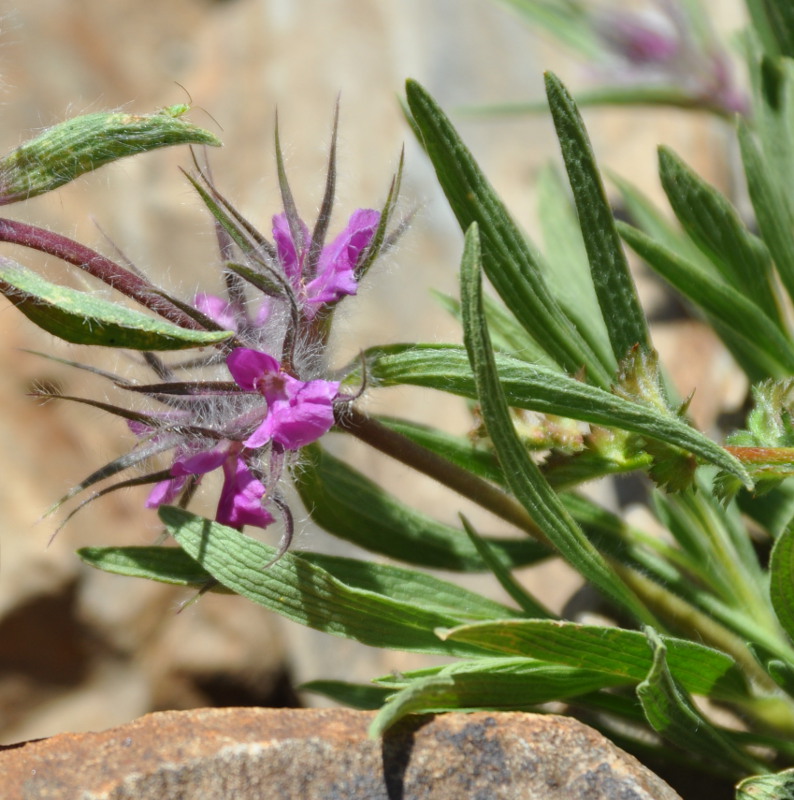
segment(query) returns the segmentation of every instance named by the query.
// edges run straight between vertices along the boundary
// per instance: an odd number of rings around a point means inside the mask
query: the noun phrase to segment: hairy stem
[[[336,415],[336,423],[338,427],[378,450],[436,480],[486,509],[495,515],[528,533],[539,541],[551,547],[550,543],[521,505],[500,489],[414,442],[350,406]]]
[[[56,257],[76,266],[157,314],[173,323],[190,330],[205,330],[201,325],[168,299],[148,281],[110,259],[83,245],[57,233],[16,220],[0,219],[0,241],[21,245]]]

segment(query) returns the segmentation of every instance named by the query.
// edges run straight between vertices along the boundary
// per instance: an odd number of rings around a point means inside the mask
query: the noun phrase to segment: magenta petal
[[[286,275],[294,283],[300,280],[302,268],[301,259],[290,231],[286,215],[282,213],[273,216],[273,235],[276,246],[278,259]],[[303,236],[304,251],[308,251],[309,239],[309,233],[305,224],[300,221],[300,226]]]
[[[333,402],[339,391],[339,382],[316,380],[304,384],[290,397],[278,400],[270,405],[267,418],[245,443],[249,447],[260,446],[270,439],[274,440],[287,449],[295,450],[314,442],[328,431],[334,424]]]
[[[228,456],[228,446],[221,449],[200,452],[188,458],[180,458],[175,460],[171,468],[171,474],[175,476],[200,475],[208,473],[219,467],[224,463]]]
[[[178,495],[186,483],[186,477],[181,476],[161,481],[154,485],[145,503],[145,507],[150,508],[156,508],[163,504],[167,504],[173,501]]]
[[[242,389],[250,391],[256,390],[258,380],[268,373],[278,373],[280,365],[276,359],[265,353],[247,348],[234,348],[227,358],[227,366],[233,378]]]
[[[351,215],[348,225],[335,239],[332,243],[323,249],[318,263],[317,276],[306,285],[306,296],[308,301],[317,305],[334,302],[346,295],[354,295],[357,291],[357,283],[355,277],[355,270],[362,253],[373,239],[380,217],[379,211],[367,209],[359,209]]]
[[[263,507],[262,502],[266,492],[265,487],[252,473],[241,458],[228,458],[224,466],[224,483],[220,498],[216,516],[218,522],[231,526],[251,525],[264,528],[274,521],[272,515]]]
[[[199,311],[227,330],[238,332],[238,321],[234,312],[234,307],[227,301],[220,297],[201,292],[195,295],[193,306]]]
[[[242,443],[247,447],[253,449],[261,447],[270,442],[273,437],[272,432],[272,414],[269,413],[265,419],[247,439]]]
[[[135,420],[127,420],[128,429],[137,436],[142,438],[152,433],[154,429],[151,425]]]

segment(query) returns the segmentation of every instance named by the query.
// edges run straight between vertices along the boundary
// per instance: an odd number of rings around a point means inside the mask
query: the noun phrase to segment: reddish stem
[[[0,241],[22,245],[61,259],[76,266],[169,321],[183,328],[194,330],[205,330],[200,324],[158,292],[150,282],[106,257],[83,245],[57,233],[16,220],[0,219]]]
[[[794,464],[794,448],[790,447],[769,447],[747,446],[725,446],[725,450],[742,462],[750,464]]]

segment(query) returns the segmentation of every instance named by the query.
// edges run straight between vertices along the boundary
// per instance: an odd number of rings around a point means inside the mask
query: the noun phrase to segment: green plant
[[[585,128],[572,97],[553,74],[546,75],[547,96],[569,182],[546,176],[544,222],[553,240],[571,244],[543,255],[520,231],[445,114],[422,86],[407,82],[407,113],[464,233],[459,297],[443,302],[461,321],[465,346],[412,343],[371,348],[328,381],[322,356],[335,303],[354,291],[311,284],[339,266],[337,250],[322,248],[336,173],[333,146],[323,212],[310,235],[297,215],[277,148],[285,220],[273,246],[230,205],[201,170],[191,179],[217,224],[229,294],[222,307],[174,298],[60,236],[0,220],[0,239],[26,244],[78,264],[164,318],[161,322],[56,286],[3,259],[0,286],[35,323],[66,340],[144,350],[159,382],[126,387],[160,403],[163,411],[102,406],[135,425],[145,444],[88,477],[68,497],[168,449],[176,451],[172,467],[117,483],[96,494],[137,483],[158,483],[161,520],[179,547],[99,547],[80,550],[81,559],[103,570],[197,588],[238,593],[299,623],[374,646],[457,657],[450,665],[383,677],[366,686],[319,680],[306,687],[359,707],[380,708],[372,730],[378,735],[407,713],[481,709],[537,709],[558,700],[641,756],[741,779],[738,797],[782,797],[794,782],[794,496],[787,480],[794,464],[794,341],[788,309],[794,297],[794,19],[785,0],[747,0],[753,24],[742,40],[751,84],[752,112],[737,118],[736,129],[758,232],[754,234],[729,201],[668,149],[659,150],[659,177],[681,227],[674,227],[624,179],[616,184],[636,225],[615,222]],[[691,426],[684,402],[670,390],[634,286],[621,239],[707,319],[753,384],[753,405],[744,427],[719,445]],[[416,511],[324,449],[318,438],[333,424],[336,431],[358,438],[473,500],[527,536],[523,539],[485,537],[464,517],[457,529]],[[357,393],[405,383],[457,395],[476,405],[483,429],[475,441],[401,419],[370,417],[356,408]],[[512,576],[512,569],[552,558],[564,558],[604,598],[616,622],[597,627],[558,618]],[[332,534],[409,565],[404,567],[288,550],[292,521],[276,483],[288,471],[314,520]],[[603,509],[577,490],[586,480],[637,471],[653,481],[652,512],[670,536],[662,540]],[[345,267],[357,283],[401,228],[388,232],[399,185],[399,172],[382,210],[345,230],[363,237]],[[202,474],[223,466],[228,494],[218,513],[233,526],[197,517],[186,509]],[[515,602],[506,606],[418,569],[436,567],[459,572],[490,571]],[[280,512],[285,531],[281,548],[269,547],[241,532],[248,518],[234,517],[254,485],[254,523],[264,527],[263,502]],[[298,434],[272,431],[284,421],[276,389],[321,407],[310,420],[301,412]],[[180,132],[179,142],[209,141],[179,116],[161,112],[155,121]],[[217,348],[192,362],[163,361],[152,352],[196,346]],[[0,164],[7,186],[23,183],[31,168],[13,155]],[[252,285],[269,299],[264,320],[245,314]],[[69,123],[89,149],[99,141],[94,117],[89,128]],[[233,353],[257,366],[249,380],[235,372]],[[531,437],[522,436],[522,411],[538,414]],[[719,723],[713,709],[730,710],[738,726]],[[72,143],[54,154],[57,166],[75,149]],[[561,419],[585,424],[572,437]],[[485,275],[502,302],[482,292]],[[158,132],[142,149],[168,144]],[[210,377],[181,376],[197,367]],[[29,185],[56,188],[38,176]]]

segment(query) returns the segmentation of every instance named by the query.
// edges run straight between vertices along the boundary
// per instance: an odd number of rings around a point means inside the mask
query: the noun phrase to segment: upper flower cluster
[[[386,236],[386,226],[397,196],[399,172],[382,211],[361,208],[353,213],[344,229],[326,245],[325,239],[334,200],[336,128],[335,124],[325,195],[319,218],[311,230],[298,215],[287,181],[277,139],[277,156],[284,211],[272,217],[272,240],[268,240],[225,199],[202,171],[190,179],[215,218],[227,292],[226,298],[199,291],[190,305],[157,292],[193,325],[235,334],[218,345],[215,351],[192,361],[167,363],[149,352],[146,359],[160,381],[142,385],[118,380],[120,386],[146,395],[161,408],[139,412],[106,405],[108,409],[126,418],[139,440],[135,449],[88,477],[67,498],[107,477],[169,450],[172,454],[169,468],[110,486],[154,483],[145,505],[153,508],[165,503],[187,504],[205,475],[220,470],[223,480],[215,519],[227,525],[268,527],[279,514],[286,528],[281,548],[287,548],[291,535],[291,514],[277,486],[299,450],[330,431],[340,407],[352,399],[340,392],[340,381],[324,378],[326,345],[332,310],[344,297],[356,294],[360,280],[383,247],[395,236]],[[252,297],[253,289],[261,292],[259,299]]]
[[[315,268],[310,262],[309,255],[312,250],[312,241],[307,226],[301,221],[294,236],[285,213],[273,216],[273,236],[276,244],[279,263],[302,304],[306,317],[312,320],[322,307],[338,302],[343,296],[356,294],[358,286],[356,271],[362,255],[372,242],[380,219],[380,212],[368,209],[360,209],[353,213],[346,228],[327,246],[322,248]]]

